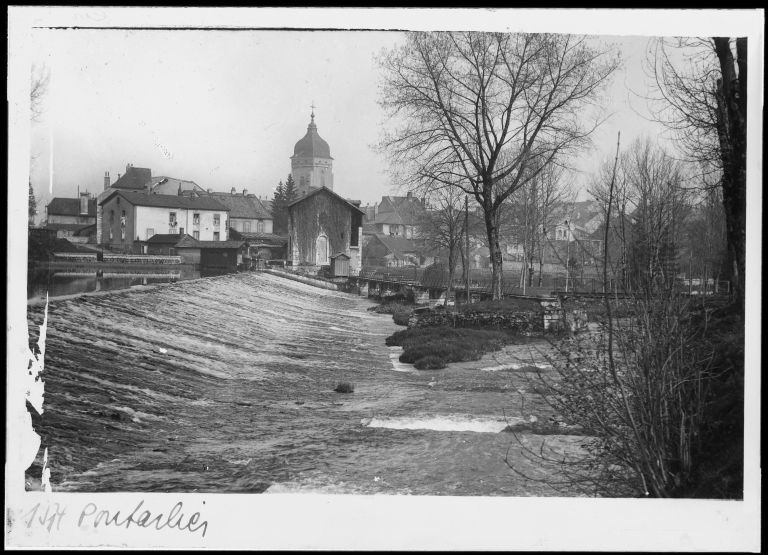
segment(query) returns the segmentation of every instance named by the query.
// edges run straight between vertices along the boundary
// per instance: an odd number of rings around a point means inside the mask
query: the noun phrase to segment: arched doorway
[[[316,241],[316,265],[321,266],[328,264],[328,241],[326,235],[319,235]]]

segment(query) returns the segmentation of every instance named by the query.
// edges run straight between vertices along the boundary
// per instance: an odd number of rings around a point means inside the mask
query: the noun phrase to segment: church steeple
[[[332,159],[328,143],[319,136],[316,123],[315,124],[314,101],[311,106],[310,122],[304,137],[296,143],[291,161],[291,172],[300,194],[306,194],[312,188],[326,187],[333,189]]]

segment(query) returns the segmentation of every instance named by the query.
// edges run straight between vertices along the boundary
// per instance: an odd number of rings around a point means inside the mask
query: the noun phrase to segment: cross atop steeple
[[[314,114],[314,109],[316,106],[314,105],[314,101],[312,101],[311,108],[312,109],[311,116],[312,121],[314,124],[314,119],[315,115]]]

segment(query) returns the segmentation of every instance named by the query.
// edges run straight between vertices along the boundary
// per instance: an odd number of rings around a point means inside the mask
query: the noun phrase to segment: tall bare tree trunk
[[[718,83],[717,99],[718,103],[718,112],[717,125],[723,169],[722,185],[723,201],[726,217],[726,231],[731,270],[737,298],[743,300],[745,279],[746,215],[746,169],[747,47],[746,38],[737,38],[736,44],[739,73],[737,78],[735,71],[735,64],[728,37],[715,37],[714,41],[715,49],[721,68],[722,78]]]
[[[503,284],[502,254],[499,242],[498,216],[498,212],[494,211],[491,217],[485,219],[489,251],[492,268],[492,299],[497,300],[502,298]]]
[[[448,306],[448,301],[451,295],[453,288],[453,281],[454,279],[456,262],[455,247],[449,249],[448,264],[448,272],[449,270],[448,282],[445,299],[444,306]]]

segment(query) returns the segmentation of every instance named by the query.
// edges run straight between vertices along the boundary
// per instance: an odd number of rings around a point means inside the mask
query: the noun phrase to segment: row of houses
[[[363,207],[365,214],[363,227],[364,265],[393,267],[412,266],[428,266],[436,262],[447,261],[448,253],[428,241],[423,232],[421,226],[430,209],[425,201],[409,193],[405,196],[385,196],[377,203]],[[603,215],[598,204],[593,201],[562,203],[554,208],[551,229],[540,229],[536,238],[535,262],[550,269],[564,268],[566,263],[573,264],[574,260],[585,266],[594,265],[602,248],[602,233],[600,229],[603,221]],[[474,269],[490,267],[490,255],[481,232],[470,237],[469,267]],[[505,261],[523,264],[525,256],[522,242],[514,239],[514,230],[507,229],[507,237],[501,241],[502,255]],[[483,229],[482,216],[478,211],[470,212],[470,228]]]
[[[141,168],[128,164],[126,172],[111,184],[108,172],[104,177],[104,189],[97,197],[84,191],[76,198],[54,198],[47,206],[44,227],[70,242],[95,245],[114,252],[141,254],[181,254],[187,262],[223,268],[243,263],[246,258],[285,258],[286,237],[274,236],[269,202],[243,190],[240,194],[234,188],[228,193],[205,190],[194,182],[165,176],[152,176],[150,168]],[[216,261],[216,257],[227,259],[226,264]]]

